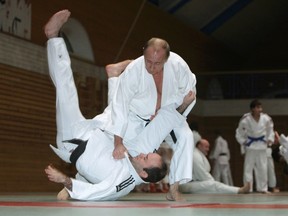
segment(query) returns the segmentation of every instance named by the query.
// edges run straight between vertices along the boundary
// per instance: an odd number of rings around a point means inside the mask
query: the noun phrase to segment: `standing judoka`
[[[129,64],[119,78],[119,84],[112,102],[112,115],[113,123],[104,128],[115,136],[115,148],[113,156],[119,159],[128,146],[123,144],[123,138],[131,139],[141,132],[147,123],[157,115],[157,111],[162,107],[172,103],[181,105],[184,97],[188,94],[192,95],[196,93],[196,78],[189,68],[186,62],[178,55],[170,51],[169,45],[165,40],[158,38],[151,38],[143,48],[143,56],[139,57]],[[181,196],[178,191],[178,185],[188,182],[192,179],[192,165],[193,135],[187,122],[179,127],[175,127],[172,132],[165,140],[170,145],[174,152],[171,161],[169,177],[170,189],[166,197],[169,200],[182,200]],[[182,110],[184,117],[188,115],[195,103],[195,101],[186,108]]]
[[[229,185],[233,185],[233,182],[231,174],[229,159],[230,161],[230,151],[228,146],[228,142],[222,137],[219,131],[216,131],[216,137],[213,151],[210,153],[209,158],[213,160],[214,161],[213,166],[212,174],[215,180],[223,183]]]
[[[244,183],[253,181],[253,169],[255,172],[256,190],[259,192],[267,193],[268,189],[267,160],[267,152],[266,154],[267,147],[272,145],[274,141],[274,125],[271,117],[263,112],[262,106],[261,102],[257,100],[253,100],[250,104],[250,108],[251,112],[244,114],[242,118],[240,119],[238,127],[236,130],[236,139],[239,144],[243,146],[245,150],[244,169]],[[253,189],[251,184],[251,186],[251,192]]]
[[[230,194],[245,193],[249,192],[250,186],[249,182],[241,188],[227,185],[222,183],[215,180],[210,173],[211,167],[207,157],[209,150],[210,146],[209,142],[205,139],[201,139],[196,145],[193,154],[193,181],[183,184],[179,186],[180,191],[184,193],[207,194]]]
[[[65,44],[63,38],[56,38],[61,27],[67,20],[70,15],[70,11],[64,10],[54,14],[45,27],[45,32],[48,38],[47,46],[49,70],[51,78],[56,88],[56,101],[57,143],[58,149],[52,147],[55,152],[64,160],[75,164],[78,172],[77,179],[73,179],[66,176],[54,168],[50,166],[45,170],[50,180],[64,184],[65,188],[60,195],[62,199],[67,198],[67,191],[72,198],[84,200],[114,200],[129,193],[136,185],[145,181],[156,182],[162,179],[166,173],[165,165],[158,154],[154,153],[144,154],[139,154],[141,149],[133,148],[129,153],[139,156],[132,157],[125,154],[124,159],[118,160],[113,159],[112,154],[114,148],[112,136],[101,130],[103,123],[96,118],[88,120],[84,118],[80,111],[77,92],[75,85],[71,68],[69,55]],[[146,146],[157,148],[173,127],[179,126],[185,122],[185,118],[176,111],[174,104],[162,108],[154,119],[136,138],[124,142],[131,142],[136,143],[143,148]],[[112,78],[109,78],[109,94],[113,94],[114,86],[118,82],[118,77],[112,77],[108,74]],[[62,141],[69,139],[71,143],[73,139],[83,140],[76,145]],[[106,115],[102,114],[100,119]],[[66,190],[66,194],[62,195]]]

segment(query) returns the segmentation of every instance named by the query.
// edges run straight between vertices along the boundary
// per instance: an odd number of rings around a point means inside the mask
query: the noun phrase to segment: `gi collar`
[[[125,154],[125,158],[127,161],[129,168],[129,170],[135,180],[135,184],[138,185],[140,185],[142,183],[148,183],[144,181],[143,180],[136,171],[132,164],[131,165],[131,161],[130,160],[127,152],[123,153]]]

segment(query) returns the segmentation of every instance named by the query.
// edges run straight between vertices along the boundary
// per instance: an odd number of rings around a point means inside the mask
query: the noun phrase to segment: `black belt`
[[[178,142],[177,141],[177,139],[174,131],[173,129],[170,133],[170,137],[171,136],[174,143]],[[145,127],[152,121],[149,119],[145,119],[141,117],[138,115],[136,116],[138,117],[142,120],[146,122]]]
[[[177,141],[177,139],[174,131],[173,129],[170,133],[171,136],[174,143],[178,142]]]
[[[220,153],[219,156],[224,156],[228,154],[225,153]]]
[[[76,163],[79,158],[83,153],[85,151],[88,140],[85,141],[80,139],[71,139],[73,140],[62,141],[65,142],[72,143],[78,145],[73,151],[70,156],[70,160],[72,164],[76,165]]]

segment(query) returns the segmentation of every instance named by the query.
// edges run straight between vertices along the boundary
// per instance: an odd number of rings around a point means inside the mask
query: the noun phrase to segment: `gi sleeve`
[[[247,140],[246,125],[244,120],[242,118],[239,122],[238,127],[237,126],[235,137],[237,141],[240,145],[244,145],[245,144]]]
[[[189,67],[185,62],[185,64],[180,66],[180,69],[182,73],[181,74],[180,72],[181,76],[179,80],[179,93],[182,94],[182,98],[183,98],[187,95],[189,91],[193,91],[195,94],[196,96],[196,77],[189,68]],[[196,103],[196,97],[195,99],[186,109],[183,113],[183,114],[186,118]]]
[[[134,180],[131,176],[126,179],[125,178],[117,179],[118,172],[115,172],[117,173],[111,175],[102,181],[96,184],[92,184],[87,182],[79,181],[81,180],[72,179],[72,191],[71,191],[66,188],[71,198],[79,200],[116,200],[128,194],[135,187]],[[118,184],[115,182],[119,182]]]
[[[112,122],[112,128],[109,128],[109,131],[114,134],[123,138],[127,128],[128,120],[129,106],[133,97],[136,93],[138,88],[138,85],[137,80],[138,80],[136,71],[132,71],[128,67],[120,76],[118,82],[117,91],[116,89],[115,94],[112,101],[112,113],[111,111],[112,117],[111,116]]]
[[[267,141],[270,141],[272,145],[273,142],[274,143],[275,136],[274,129],[274,124],[272,119],[269,115],[268,118],[268,119],[266,127],[267,133]]]

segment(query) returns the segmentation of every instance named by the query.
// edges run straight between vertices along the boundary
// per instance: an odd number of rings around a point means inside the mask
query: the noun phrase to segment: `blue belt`
[[[247,144],[245,145],[249,147],[253,142],[261,141],[265,143],[267,142],[264,140],[265,136],[264,135],[260,137],[252,137],[248,136],[248,137],[249,142],[245,143]]]

